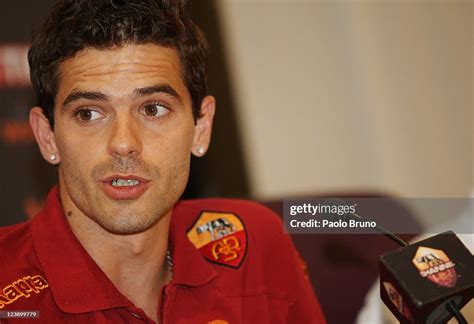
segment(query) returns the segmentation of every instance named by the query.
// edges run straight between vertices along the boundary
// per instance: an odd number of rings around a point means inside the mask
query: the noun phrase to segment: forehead
[[[121,93],[131,92],[136,88],[165,83],[171,86],[184,97],[189,97],[182,76],[182,68],[178,53],[176,49],[153,44],[138,45],[131,44],[111,49],[103,49],[87,48],[79,52],[73,57],[66,60],[59,65],[59,78],[57,99],[65,96],[74,89],[100,91],[111,95]]]

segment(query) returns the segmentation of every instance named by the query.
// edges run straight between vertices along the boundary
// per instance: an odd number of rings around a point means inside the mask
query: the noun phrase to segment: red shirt
[[[163,288],[162,304],[158,306],[160,323],[209,323],[213,324],[236,323],[326,323],[323,314],[300,264],[297,253],[289,237],[284,234],[281,221],[272,211],[253,202],[227,199],[202,199],[178,202],[173,209],[170,231],[170,244],[174,266],[172,281]],[[142,310],[135,306],[115,288],[113,284],[88,254],[71,231],[62,209],[57,188],[50,192],[44,210],[31,221],[0,229],[0,254],[2,262],[0,277],[0,311],[40,311],[39,319],[0,319],[0,323],[153,323]]]

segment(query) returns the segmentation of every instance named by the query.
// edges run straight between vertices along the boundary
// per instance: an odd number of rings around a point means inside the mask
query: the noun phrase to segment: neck
[[[168,236],[172,210],[161,217],[157,223],[142,233],[122,235],[111,233],[107,231],[94,221],[76,209],[66,218],[74,234],[88,253],[121,293],[134,303],[134,305],[144,310],[149,317],[157,322],[157,305],[159,305],[160,293],[163,286],[171,280],[171,272],[166,261],[166,252],[168,248]],[[72,209],[65,209],[67,213]]]

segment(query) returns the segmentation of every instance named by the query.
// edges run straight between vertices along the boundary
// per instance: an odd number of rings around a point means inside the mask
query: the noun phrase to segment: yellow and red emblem
[[[417,251],[412,261],[419,271],[421,276],[425,277],[437,285],[451,288],[457,283],[457,274],[455,270],[455,265],[449,258],[443,250],[436,249],[420,246]]]
[[[219,264],[236,268],[240,266],[245,256],[247,248],[247,238],[244,224],[238,216],[232,213],[217,212],[211,211],[203,211],[198,218],[192,227],[187,233],[188,238],[207,260]]]

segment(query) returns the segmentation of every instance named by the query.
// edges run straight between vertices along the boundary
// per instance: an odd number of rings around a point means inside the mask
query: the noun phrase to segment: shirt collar
[[[81,313],[98,310],[131,306],[131,302],[123,296],[84,249],[73,233],[66,219],[60,200],[57,186],[50,191],[44,209],[32,221],[32,236],[34,247],[57,305],[62,311],[70,313]],[[174,266],[172,284],[194,287],[204,285],[219,275],[215,270],[201,255],[188,239],[186,235],[187,224],[184,220],[191,219],[183,214],[188,213],[197,213],[178,202],[173,212],[170,228],[170,247],[172,254]]]
[[[127,301],[114,286],[108,278],[88,254],[74,235],[65,217],[59,196],[58,187],[54,187],[48,195],[44,209],[32,221],[32,236],[34,247],[57,305],[62,311],[70,313],[80,313],[97,310],[118,307],[124,307],[128,305]]]

